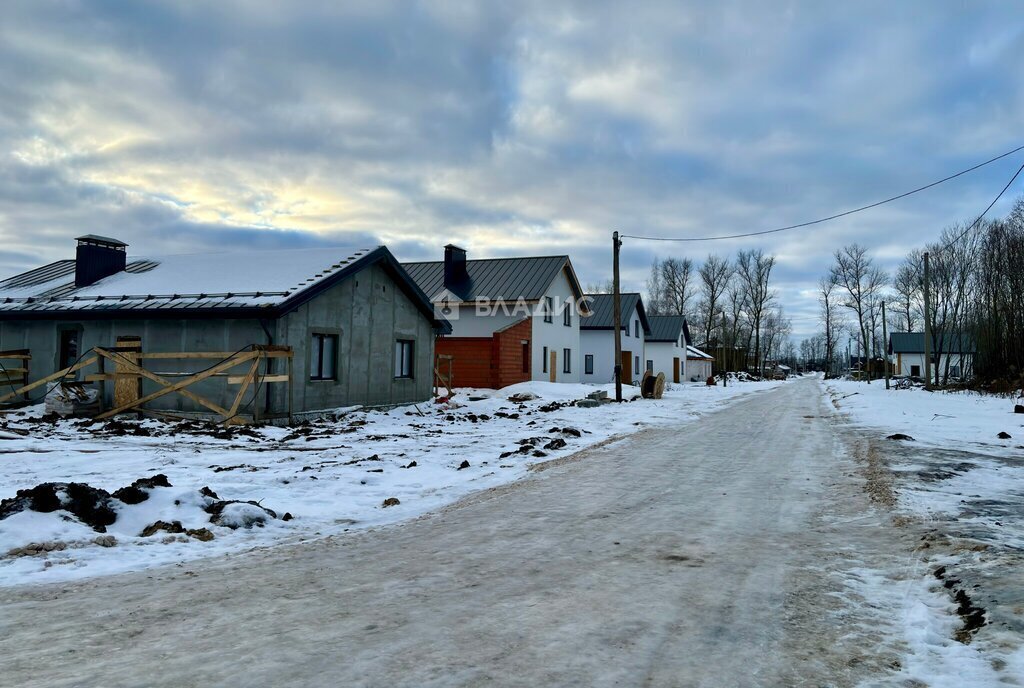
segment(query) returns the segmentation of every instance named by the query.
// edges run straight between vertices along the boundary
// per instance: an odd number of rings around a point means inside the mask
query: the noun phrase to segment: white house
[[[590,315],[581,317],[580,340],[583,357],[583,372],[581,378],[582,382],[605,383],[614,381],[615,355],[613,317],[613,296],[609,294],[587,294],[585,300],[589,303]],[[621,297],[621,317],[619,326],[622,331],[621,341],[622,355],[622,381],[628,385],[640,380],[648,360],[644,343],[651,330],[639,293],[623,293]]]
[[[712,375],[712,366],[714,358],[696,347],[687,345],[686,380],[694,382],[702,382]]]
[[[666,381],[678,383],[686,379],[688,327],[685,315],[648,316],[651,333],[645,340],[646,359],[652,364],[649,368],[653,374],[664,373]]]
[[[967,379],[973,376],[973,359],[976,352],[976,346],[969,336],[957,333],[933,338],[932,359],[938,366],[939,375],[944,379],[947,375],[951,378]],[[922,377],[924,373],[924,334],[920,332],[893,332],[889,338],[889,354],[895,356],[894,367],[896,376]],[[933,368],[932,376],[936,375]]]
[[[452,357],[454,385],[499,388],[522,381],[579,382],[581,378],[580,314],[587,312],[580,285],[568,255],[467,260],[466,251],[454,245],[446,245],[443,261],[406,263],[402,266],[452,326],[452,333],[437,338],[437,354]]]

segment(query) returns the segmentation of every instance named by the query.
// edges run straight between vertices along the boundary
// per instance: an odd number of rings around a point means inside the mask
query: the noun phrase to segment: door
[[[621,381],[626,384],[632,384],[633,375],[632,372],[632,356],[631,351],[624,351],[621,352],[621,366],[622,370],[621,375]]]
[[[557,367],[556,369],[557,361],[557,354],[555,350],[551,350],[549,354],[549,381],[553,383],[556,382],[557,374]]]
[[[673,357],[673,379],[674,383],[680,383],[680,361],[679,357]]]

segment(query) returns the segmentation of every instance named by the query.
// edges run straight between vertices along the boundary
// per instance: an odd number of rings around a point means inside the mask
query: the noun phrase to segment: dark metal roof
[[[65,279],[75,274],[75,260],[58,261],[0,282],[0,320],[75,318],[84,319],[169,317],[174,318],[228,317],[233,318],[275,318],[291,311],[342,280],[376,263],[381,266],[440,332],[451,332],[450,324],[435,316],[432,303],[383,245],[373,249],[297,249],[269,252],[252,252],[164,257],[131,261],[124,270],[89,286],[79,287]]]
[[[585,299],[590,303],[591,315],[582,317],[580,327],[587,330],[613,329],[613,304],[614,300],[612,294],[586,294]],[[645,333],[645,337],[651,334],[651,328],[639,293],[624,293],[619,296],[621,301],[620,328],[628,328],[631,314],[636,310]]]
[[[486,300],[497,301],[513,301],[519,299],[527,301],[540,301],[562,269],[568,268],[569,282],[578,299],[582,294],[568,256],[522,257],[466,260],[466,267],[469,278],[468,284],[462,285],[458,297],[466,301]],[[402,266],[421,289],[433,300],[445,293],[443,261],[402,263]]]
[[[685,316],[679,315],[656,315],[647,317],[650,323],[651,333],[646,336],[647,341],[658,342],[679,342],[680,336],[684,331],[686,321]]]
[[[942,337],[940,342],[939,337],[933,337],[933,354],[944,353],[976,353],[976,344],[969,335],[961,333],[952,333]],[[899,353],[924,354],[924,334],[920,332],[895,332],[890,334],[889,353],[895,354]]]

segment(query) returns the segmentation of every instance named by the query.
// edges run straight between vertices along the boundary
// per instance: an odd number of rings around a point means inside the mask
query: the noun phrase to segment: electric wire
[[[874,208],[921,192],[974,171],[1020,151],[1024,150],[1024,146],[1020,146],[1011,150],[961,171],[925,185],[882,200],[814,220],[771,229],[737,234],[705,237],[657,237],[623,234],[620,238],[655,241],[690,242],[713,241],[759,236],[813,226]]]

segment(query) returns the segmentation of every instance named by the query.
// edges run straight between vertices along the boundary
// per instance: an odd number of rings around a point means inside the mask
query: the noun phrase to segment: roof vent
[[[83,287],[91,285],[109,276],[125,270],[126,266],[126,252],[127,244],[116,239],[89,234],[77,238],[78,243],[76,252],[75,275],[75,287]]]

